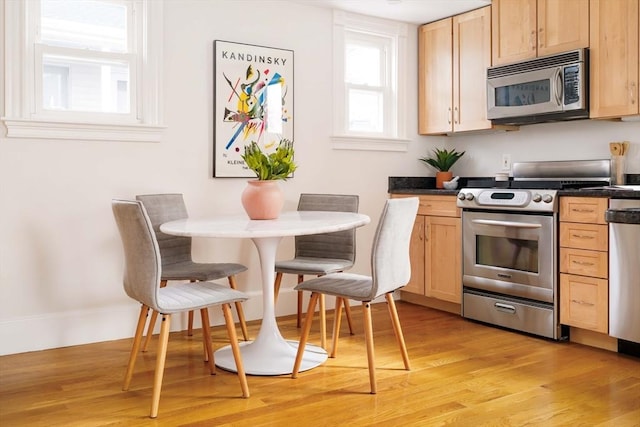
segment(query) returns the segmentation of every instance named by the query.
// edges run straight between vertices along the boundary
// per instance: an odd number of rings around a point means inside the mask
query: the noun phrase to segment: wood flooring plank
[[[640,426],[640,359],[574,343],[553,341],[488,326],[463,319],[457,315],[406,303],[398,302],[398,312],[404,333],[412,369],[405,371],[385,304],[376,304],[372,307],[378,383],[378,394],[370,394],[361,310],[353,310],[355,336],[343,327],[338,356],[319,367],[302,373],[294,380],[290,376],[248,377],[251,398],[243,399],[236,375],[219,369],[211,376],[203,360],[201,330],[188,337],[185,332],[172,333],[170,337],[158,420],[148,419],[157,341],[154,337],[147,353],[139,355],[129,392],[121,390],[132,339],[122,340],[0,357],[0,426],[286,426],[433,426],[446,425],[469,426]],[[277,320],[286,339],[298,339],[299,331],[292,316]],[[228,344],[224,326],[212,329],[214,350]],[[310,336],[310,343],[319,343],[319,328],[315,325]],[[249,322],[249,334],[256,336],[260,323]]]

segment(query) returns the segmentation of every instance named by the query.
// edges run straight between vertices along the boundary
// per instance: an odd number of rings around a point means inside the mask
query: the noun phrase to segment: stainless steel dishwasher
[[[609,225],[609,335],[619,338],[619,351],[623,352],[620,347],[627,344],[636,349],[640,346],[640,200],[630,199],[611,199],[609,208],[606,213],[606,219]]]

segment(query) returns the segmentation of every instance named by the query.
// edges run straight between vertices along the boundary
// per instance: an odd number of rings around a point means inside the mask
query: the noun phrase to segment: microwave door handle
[[[554,86],[555,88],[554,93],[555,91],[555,100],[558,107],[562,107],[563,93],[563,89],[562,68],[558,67],[555,72],[555,77],[554,75],[555,82]]]
[[[476,224],[494,226],[508,227],[519,228],[541,228],[543,224],[531,223],[520,222],[506,221],[490,220],[480,219],[473,219],[472,222]]]

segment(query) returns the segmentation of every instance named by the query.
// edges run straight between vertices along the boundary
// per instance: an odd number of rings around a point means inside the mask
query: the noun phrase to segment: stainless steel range
[[[608,185],[610,173],[609,160],[572,162],[531,162],[514,164],[512,181],[488,183],[478,181],[478,187],[462,188],[458,195],[458,206],[462,208],[463,248],[463,292],[462,313],[463,317],[557,340],[563,338],[559,322],[558,267],[558,188]]]

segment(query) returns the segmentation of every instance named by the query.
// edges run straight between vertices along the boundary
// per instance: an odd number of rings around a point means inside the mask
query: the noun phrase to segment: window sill
[[[1,117],[7,129],[7,138],[61,139],[72,140],[85,140],[131,142],[160,142],[165,126],[138,124],[88,123],[17,119]]]
[[[331,137],[332,141],[333,149],[340,150],[382,151],[404,152],[408,151],[409,140],[404,139],[392,138],[363,137],[349,136],[334,136]]]

